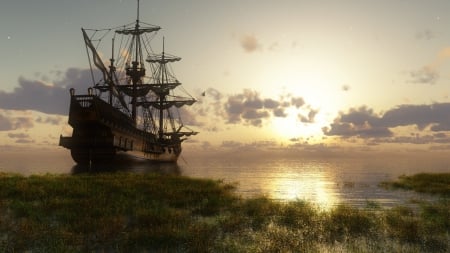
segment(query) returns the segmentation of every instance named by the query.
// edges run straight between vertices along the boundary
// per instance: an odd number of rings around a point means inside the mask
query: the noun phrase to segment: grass
[[[0,174],[0,252],[221,252],[448,252],[450,248],[450,199],[444,198],[438,202],[420,204],[419,210],[401,206],[390,209],[383,209],[371,202],[366,210],[342,205],[326,211],[318,208],[309,202],[299,201],[281,203],[264,198],[240,199],[234,192],[234,187],[219,181],[153,174],[108,173],[91,175],[48,175],[27,177],[10,174]]]
[[[391,182],[384,182],[380,185],[387,188],[413,190],[418,192],[425,193],[440,195],[446,197],[450,197],[450,173],[421,173],[410,176],[401,176],[397,181]]]

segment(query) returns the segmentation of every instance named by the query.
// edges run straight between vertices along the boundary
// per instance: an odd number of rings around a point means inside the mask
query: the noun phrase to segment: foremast
[[[174,107],[179,108],[186,105],[192,105],[197,101],[192,97],[187,97],[177,96],[171,93],[174,89],[181,85],[181,84],[170,70],[169,64],[174,62],[181,61],[180,57],[175,56],[165,53],[164,40],[163,38],[163,50],[161,54],[149,55],[146,60],[149,63],[155,65],[153,76],[153,83],[149,85],[152,92],[156,94],[156,100],[152,101],[144,101],[138,104],[141,106],[148,109],[156,109],[158,116],[158,129],[157,134],[160,141],[171,139],[173,141],[180,141],[180,138],[184,136],[188,136],[197,134],[197,132],[191,131],[180,131],[184,126],[180,119],[178,128],[174,122],[174,117],[173,113],[170,109]],[[168,123],[171,129],[167,129]],[[165,124],[165,120],[169,121]]]

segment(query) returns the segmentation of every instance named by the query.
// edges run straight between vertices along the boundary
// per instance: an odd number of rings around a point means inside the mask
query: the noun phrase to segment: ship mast
[[[142,62],[138,62],[139,58],[140,48],[140,43],[139,20],[139,0],[137,2],[137,16],[133,38],[135,42],[135,59],[132,63],[132,65],[131,69],[127,69],[127,71],[132,81],[132,102],[131,100],[132,108],[132,118],[135,124],[136,124],[137,106],[136,107],[137,97],[137,86],[142,77],[145,75],[145,69],[142,65]],[[139,63],[141,63],[141,67],[138,67]]]
[[[87,47],[93,52],[94,64],[102,71],[105,82],[109,86],[101,89],[101,91],[107,91],[108,88],[110,93],[109,102],[112,106],[112,99],[111,92],[118,98],[123,107],[129,112],[131,111],[131,120],[136,127],[138,124],[138,114],[141,110],[149,115],[153,123],[151,131],[158,140],[168,143],[172,140],[179,140],[183,136],[188,136],[197,133],[192,131],[186,132],[180,130],[183,126],[180,118],[178,129],[175,125],[172,111],[185,105],[191,105],[197,101],[187,93],[188,97],[175,95],[172,91],[181,84],[175,77],[167,64],[181,60],[181,58],[171,55],[165,52],[165,41],[163,37],[163,49],[161,54],[150,54],[151,48],[148,43],[150,39],[146,36],[161,29],[160,27],[148,24],[140,21],[140,1],[137,0],[137,4],[136,21],[119,29],[115,30],[115,34],[121,35],[119,46],[117,60],[114,56],[115,50],[115,35],[113,36],[109,71],[104,64],[91,41],[83,29],[83,33]],[[151,82],[147,84],[144,80],[146,74],[145,61],[149,63],[151,74],[150,78]],[[143,49],[149,54],[144,62]],[[165,132],[170,125],[172,131]],[[146,96],[150,91],[154,93],[150,96]],[[129,99],[126,104],[124,95]],[[126,41],[124,46],[122,48],[122,41]]]
[[[161,108],[163,108],[163,104],[165,99],[166,93],[160,93],[159,96],[160,107],[159,112],[159,130],[158,132],[160,141],[162,139],[163,139],[163,116],[164,109]],[[163,48],[161,58],[161,62],[165,62],[165,41],[164,43],[165,38],[163,36]],[[165,71],[163,71],[161,75],[161,84],[164,85],[165,81],[164,82]],[[160,66],[164,68],[165,68],[165,64],[163,65]]]

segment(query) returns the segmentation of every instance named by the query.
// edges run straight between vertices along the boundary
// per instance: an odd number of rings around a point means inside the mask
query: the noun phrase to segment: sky
[[[166,51],[183,58],[172,67],[185,89],[199,101],[192,106],[182,110],[184,123],[200,133],[184,143],[184,149],[191,152],[252,150],[296,154],[302,152],[371,151],[384,150],[446,152],[450,147],[450,1],[392,0],[367,1],[363,0],[322,1],[212,0],[141,0],[140,20],[162,27],[152,44],[158,51],[164,36]],[[71,135],[71,127],[66,123],[69,104],[69,89],[74,88],[81,93],[91,86],[89,64],[80,28],[96,28],[115,27],[133,22],[136,17],[136,0],[41,0],[35,1],[5,0],[0,3],[0,53],[2,77],[0,81],[0,148],[7,150],[30,148],[45,150],[58,150],[59,135]]]

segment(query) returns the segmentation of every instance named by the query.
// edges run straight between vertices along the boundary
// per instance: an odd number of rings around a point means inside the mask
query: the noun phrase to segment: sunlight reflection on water
[[[332,187],[335,185],[325,173],[320,171],[316,173],[307,173],[303,174],[299,173],[286,173],[288,174],[281,173],[275,176],[274,180],[267,182],[269,194],[271,198],[279,200],[302,200],[311,201],[322,207],[329,208],[339,202],[338,196],[335,187]]]
[[[394,180],[402,174],[412,174],[422,172],[440,172],[449,171],[446,163],[441,164],[428,161],[376,159],[360,159],[356,158],[348,159],[293,159],[265,159],[248,161],[236,159],[190,160],[190,164],[181,165],[183,175],[206,178],[222,179],[226,182],[238,183],[237,192],[244,197],[264,196],[281,201],[301,200],[310,201],[322,208],[327,209],[342,203],[360,207],[365,207],[372,204],[388,207],[406,203],[413,199],[430,198],[410,191],[396,191],[383,189],[377,185],[383,181]]]
[[[401,175],[410,175],[422,172],[449,172],[450,163],[445,155],[442,159],[425,159],[421,157],[410,156],[404,157],[347,158],[323,158],[317,159],[305,157],[301,158],[270,158],[244,159],[240,157],[200,158],[182,158],[175,166],[152,164],[135,159],[120,164],[115,164],[115,169],[132,171],[142,173],[152,172],[222,180],[228,183],[237,183],[237,193],[243,197],[252,197],[263,196],[282,201],[301,200],[310,201],[323,208],[328,208],[343,203],[361,207],[375,204],[388,207],[406,203],[413,199],[430,198],[410,191],[394,191],[384,189],[378,186],[380,182],[397,179]],[[52,173],[63,174],[83,172],[82,168],[75,166],[67,151],[63,150],[58,153],[4,153],[0,153],[0,172],[12,172],[26,175]]]

